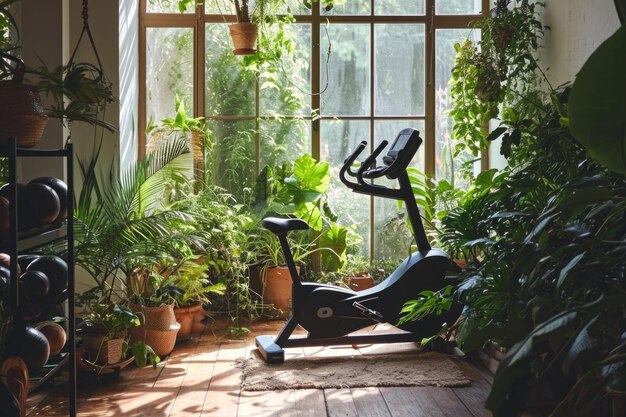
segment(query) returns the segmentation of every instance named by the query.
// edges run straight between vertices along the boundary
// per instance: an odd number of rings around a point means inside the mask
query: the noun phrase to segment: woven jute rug
[[[248,359],[240,359],[236,365],[242,369],[242,390],[257,391],[316,388],[318,389],[333,388],[420,386],[456,387],[470,385],[470,381],[456,364],[442,354],[432,352],[377,355],[366,355],[335,357],[288,359],[282,364],[269,365],[264,362],[256,349]]]

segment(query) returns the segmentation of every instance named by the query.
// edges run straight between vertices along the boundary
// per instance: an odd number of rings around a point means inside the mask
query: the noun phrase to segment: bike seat
[[[307,230],[309,227],[307,223],[300,219],[281,218],[273,217],[269,217],[262,220],[262,225],[267,229],[273,233],[278,235],[280,234],[284,234],[290,231],[297,230]]]

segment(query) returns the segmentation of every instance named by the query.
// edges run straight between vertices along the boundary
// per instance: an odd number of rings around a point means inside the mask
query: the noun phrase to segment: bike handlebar
[[[370,169],[371,166],[376,163],[376,159],[380,154],[384,150],[388,144],[389,141],[383,140],[374,151],[363,163],[359,169],[357,173],[357,179],[360,185],[370,185],[366,183],[365,184],[364,175],[366,172],[376,170],[377,168]],[[372,175],[372,177],[368,176],[370,178],[374,178]],[[383,172],[380,176],[384,175]],[[378,178],[378,175],[374,176]]]
[[[346,172],[347,174],[353,177],[357,177],[357,173],[353,172],[351,168],[353,164],[366,147],[368,142],[362,140],[353,153],[344,160],[344,163],[340,171],[340,179],[344,184],[350,188],[353,188],[359,184],[351,182],[345,177]]]

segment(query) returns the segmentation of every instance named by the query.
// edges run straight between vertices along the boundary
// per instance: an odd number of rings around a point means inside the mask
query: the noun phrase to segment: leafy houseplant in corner
[[[369,274],[370,264],[369,259],[365,257],[356,255],[348,255],[346,263],[341,270],[344,275],[344,281],[352,290],[359,291],[370,288],[374,285],[373,277]]]

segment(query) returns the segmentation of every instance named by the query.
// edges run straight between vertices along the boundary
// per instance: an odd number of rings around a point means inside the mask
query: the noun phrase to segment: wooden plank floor
[[[276,391],[256,392],[240,391],[240,370],[235,366],[236,359],[245,357],[254,347],[254,336],[258,334],[275,334],[282,326],[282,322],[264,322],[253,325],[251,335],[242,340],[227,339],[224,322],[207,327],[203,336],[178,345],[170,357],[155,369],[127,367],[118,378],[98,381],[80,379],[78,390],[78,409],[80,417],[189,417],[193,416],[212,417],[430,417],[487,417],[491,414],[482,406],[490,388],[490,375],[459,359],[453,359],[473,382],[471,386],[458,388],[418,387],[403,387]],[[66,384],[60,378],[56,382],[31,394],[27,404],[27,416],[67,416]],[[332,356],[397,352],[416,348],[412,343],[391,345],[376,345],[355,349],[348,347],[286,349],[287,359],[300,356]]]

